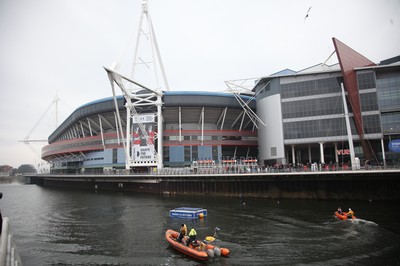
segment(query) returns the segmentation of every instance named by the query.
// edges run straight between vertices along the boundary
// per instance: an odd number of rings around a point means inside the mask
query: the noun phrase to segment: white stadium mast
[[[140,18],[134,55],[131,77],[129,78],[118,72],[119,62],[114,62],[110,68],[104,67],[107,73],[111,83],[118,122],[117,131],[120,136],[124,136],[122,129],[122,124],[115,93],[115,84],[119,87],[126,101],[125,107],[127,111],[125,143],[123,142],[125,153],[125,165],[127,170],[133,167],[156,167],[160,170],[163,166],[162,146],[163,148],[162,101],[163,92],[159,84],[157,66],[159,67],[164,82],[165,90],[169,90],[168,82],[166,76],[152,23],[147,0],[142,0],[142,10]],[[136,66],[140,64],[145,65],[149,70],[151,64],[154,69],[154,73],[155,88],[151,88],[142,84],[135,80]],[[139,44],[142,36],[150,42],[151,56],[151,60],[145,60],[138,56]],[[150,108],[156,106],[157,113],[138,113],[137,110],[146,107]],[[157,133],[153,133],[153,125],[157,119]],[[157,139],[157,150],[153,147]],[[133,125],[137,126],[133,130]]]
[[[23,140],[19,140],[19,142],[21,142],[27,145],[40,159],[41,160],[40,156],[40,152],[37,151],[29,144],[34,143],[39,143],[44,142],[42,143],[47,143],[48,139],[31,139],[31,136],[40,123],[42,122],[45,116],[46,116],[53,106],[55,106],[55,128],[59,127],[58,126],[58,103],[61,99],[56,95],[54,99],[52,100],[50,104],[46,109],[45,111],[36,123],[27,135]]]

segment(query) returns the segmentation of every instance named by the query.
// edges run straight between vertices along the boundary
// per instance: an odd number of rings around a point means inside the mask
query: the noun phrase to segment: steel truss
[[[117,72],[108,68],[104,67],[108,74],[113,92],[114,101],[116,106],[116,116],[118,124],[119,134],[120,136],[124,136],[125,142],[123,142],[124,146],[126,162],[126,169],[130,169],[131,167],[148,166],[155,166],[160,169],[163,165],[162,158],[162,135],[163,130],[162,123],[162,92],[151,89],[133,80],[128,78]],[[157,117],[157,133],[155,133],[155,139],[157,142],[158,152],[154,148],[154,158],[156,159],[144,162],[134,160],[134,156],[132,155],[130,150],[131,146],[131,137],[132,132],[131,125],[132,118],[140,116],[136,109],[139,107],[157,107],[156,119]],[[126,133],[125,135],[122,129],[122,120],[118,108],[115,92],[115,84],[120,88],[126,101],[125,107],[127,111],[126,124]],[[148,144],[150,138],[143,124],[142,123],[138,123],[142,135]],[[132,84],[136,86],[134,89],[127,89],[127,84]]]
[[[252,90],[254,86],[259,79],[242,79],[238,80],[224,81],[228,88],[227,91],[233,94],[236,99],[241,106],[243,110],[243,114],[242,121],[240,128],[241,131],[244,115],[247,115],[253,123],[253,124],[258,130],[260,124],[266,127],[266,124],[262,120],[249,106],[249,102],[257,96]],[[241,97],[241,93],[242,94],[250,96],[249,100],[245,102]]]
[[[157,67],[158,66],[164,82],[165,90],[169,90],[169,87],[161,57],[148,6],[148,0],[142,0],[142,10],[139,23],[133,61],[133,65],[131,75],[131,79],[117,72],[119,66],[118,62],[113,64],[111,68],[104,67],[107,72],[112,88],[116,111],[115,115],[117,122],[117,135],[126,141],[122,141],[125,151],[125,160],[126,170],[132,167],[147,166],[154,166],[160,169],[163,167],[163,158],[162,154],[163,146],[162,142],[163,138],[162,98],[163,94],[158,80]],[[142,110],[147,108],[151,110],[153,106],[156,108],[157,132],[154,132],[154,140],[157,140],[157,148],[154,147],[154,160],[144,161],[135,160],[134,154],[131,154],[131,136],[133,136],[131,121],[135,118],[135,121],[138,121],[139,114],[137,110],[140,108]],[[149,88],[134,80],[135,70],[137,64],[143,64],[149,69],[151,63],[154,67],[154,79],[156,83],[156,89]],[[125,107],[127,111],[126,124],[126,134],[122,129],[122,121],[119,112],[114,87],[115,83],[119,87],[126,101]],[[150,62],[147,62],[138,56],[139,43],[143,34],[150,43],[151,55],[152,58]],[[151,137],[145,127],[142,123],[138,122],[140,132],[148,145]],[[147,23],[147,29],[146,27],[142,24]]]

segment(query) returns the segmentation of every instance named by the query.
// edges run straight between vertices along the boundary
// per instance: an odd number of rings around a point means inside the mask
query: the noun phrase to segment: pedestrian
[[[365,162],[365,170],[368,170],[370,167],[369,168],[370,164],[370,162],[371,161],[367,160]]]

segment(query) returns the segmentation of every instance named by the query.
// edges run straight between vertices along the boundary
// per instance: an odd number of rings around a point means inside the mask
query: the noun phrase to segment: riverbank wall
[[[285,198],[302,199],[379,200],[400,200],[400,170],[360,170],[358,171],[304,172],[269,173],[223,174],[198,174],[176,175],[93,175],[34,175],[26,176],[27,183],[53,187],[64,187],[81,189],[125,191],[149,193],[168,195],[185,195],[243,197],[260,197],[278,199]]]

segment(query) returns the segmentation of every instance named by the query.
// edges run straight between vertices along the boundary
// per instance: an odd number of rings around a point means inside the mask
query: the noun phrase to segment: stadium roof
[[[220,92],[188,91],[165,91],[163,98],[163,119],[169,123],[179,123],[178,116],[178,111],[179,107],[187,108],[182,113],[182,122],[187,123],[198,123],[200,115],[204,108],[206,123],[216,123],[221,115],[222,110],[226,108],[230,110],[227,115],[226,119],[226,123],[234,124],[238,117],[244,111],[233,94]],[[91,130],[100,131],[99,119],[103,120],[103,130],[111,129],[115,130],[115,105],[112,97],[108,97],[89,102],[77,108],[48,138],[49,143],[56,141],[66,130],[79,131],[82,127],[86,128],[89,127],[88,123],[92,124]],[[125,102],[123,96],[119,95],[117,98],[118,107],[122,117],[126,117]],[[256,103],[254,98],[242,95],[240,96],[254,111],[256,107]],[[147,110],[137,108],[138,112],[152,112],[156,110],[149,106]],[[249,119],[246,115],[245,123],[248,124]]]

